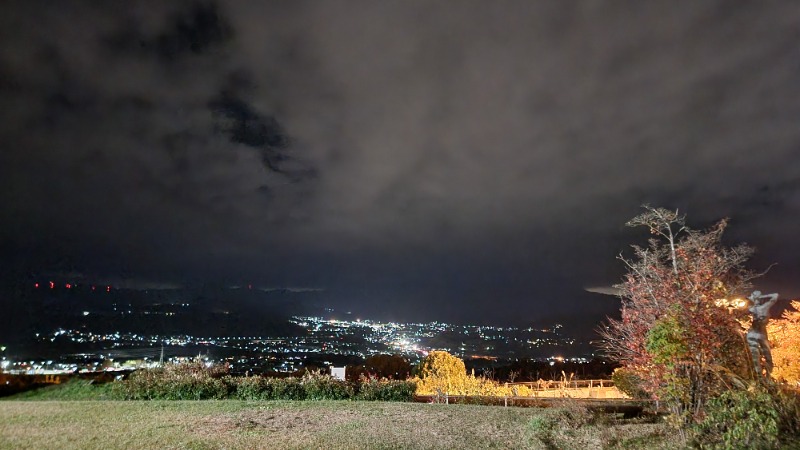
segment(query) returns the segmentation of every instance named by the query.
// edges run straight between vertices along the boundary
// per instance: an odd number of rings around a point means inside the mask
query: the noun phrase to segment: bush
[[[273,399],[273,387],[269,380],[260,376],[244,377],[232,378],[231,383],[235,388],[233,394],[235,398],[243,400],[269,400]]]
[[[565,400],[560,406],[551,408],[543,409],[539,415],[533,417],[528,423],[528,428],[538,440],[542,442],[546,448],[563,448],[556,442],[563,440],[564,435],[572,435],[578,430],[595,422],[595,416],[585,407],[574,401]]]
[[[138,370],[131,374],[127,380],[115,385],[115,392],[123,398],[134,400],[149,400],[153,399],[174,400],[188,400],[221,399],[228,397],[231,386],[229,382],[221,378],[226,373],[226,369],[213,366],[207,366],[199,361],[180,364],[169,364],[162,368]]]
[[[417,385],[412,381],[362,378],[358,383],[349,383],[318,372],[309,371],[301,378],[265,378],[260,376],[242,377],[231,377],[216,368],[191,363],[183,365],[171,365],[157,369],[137,370],[127,380],[113,383],[113,394],[119,398],[133,400],[195,400],[232,398],[251,401],[274,400],[342,400],[358,398],[362,400],[411,401]]]
[[[617,389],[629,397],[636,399],[648,398],[649,396],[642,386],[642,380],[633,372],[624,368],[616,368],[612,374],[612,380]]]
[[[732,390],[710,400],[707,406],[707,417],[695,428],[694,444],[700,448],[719,449],[763,449],[778,448],[792,443],[796,444],[800,438],[800,400],[798,393],[773,386],[756,385],[747,390]]]
[[[48,385],[19,393],[14,395],[13,400],[29,400],[33,399],[50,400],[115,400],[121,398],[114,389],[114,384],[97,382],[94,380],[71,377],[65,383]]]
[[[416,388],[416,383],[411,380],[392,380],[362,377],[359,381],[358,386],[358,391],[356,398],[360,400],[375,401],[412,401]]]
[[[352,398],[354,394],[354,389],[344,381],[336,379],[328,375],[321,374],[320,372],[307,372],[303,377],[301,381],[305,392],[305,398],[312,400],[340,400]]]
[[[296,378],[273,378],[268,380],[268,381],[271,386],[271,391],[272,395],[270,400],[306,400],[306,392],[300,379]]]
[[[202,379],[194,379],[187,382],[180,383],[176,383],[176,387],[172,391],[172,399],[181,400],[194,400],[217,399],[223,399],[228,397],[228,386],[223,380],[214,378],[206,378]]]
[[[252,376],[250,377],[239,377],[231,378],[230,382],[233,387],[232,392],[234,398],[245,400],[304,400],[307,398],[306,387],[299,378],[266,378],[259,376]]]

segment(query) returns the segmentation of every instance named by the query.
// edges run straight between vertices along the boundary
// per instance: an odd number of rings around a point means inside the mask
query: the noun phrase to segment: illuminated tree
[[[448,395],[494,397],[529,396],[533,393],[530,389],[524,386],[518,386],[510,387],[484,377],[476,377],[472,374],[467,374],[464,362],[460,359],[444,351],[431,351],[419,364],[416,369],[416,391],[417,395]]]
[[[642,380],[642,388],[652,396],[665,402],[681,423],[701,413],[709,397],[721,391],[731,381],[748,375],[747,348],[742,338],[742,329],[737,319],[743,312],[730,308],[728,300],[745,294],[751,287],[750,282],[756,275],[743,267],[753,250],[745,244],[727,248],[720,243],[728,221],[723,220],[707,230],[697,231],[687,227],[684,216],[675,211],[645,206],[646,211],[628,222],[628,226],[646,226],[653,236],[646,247],[633,246],[633,258],[619,257],[628,269],[623,282],[617,285],[622,302],[620,319],[610,319],[600,330],[605,351],[628,371]]]
[[[445,351],[432,351],[419,363],[418,370],[418,375],[422,378],[433,377],[454,379],[466,376],[466,368],[464,362],[459,358],[450,354]]]
[[[795,300],[791,302],[791,309],[786,309],[780,319],[774,320],[768,325],[768,331],[771,343],[774,363],[773,375],[776,380],[784,381],[796,387],[800,387],[800,301]]]
[[[418,384],[418,388],[427,393],[455,394],[460,395],[466,394],[466,386],[468,383],[468,377],[464,362],[460,359],[452,355],[445,351],[431,351],[419,364],[417,368],[417,374],[421,380]]]

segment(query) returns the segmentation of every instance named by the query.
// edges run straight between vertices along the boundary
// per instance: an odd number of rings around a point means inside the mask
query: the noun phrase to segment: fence
[[[605,399],[591,398],[551,397],[534,397],[512,396],[503,397],[483,396],[451,395],[445,394],[441,395],[414,395],[414,402],[441,404],[473,404],[509,407],[558,407],[567,404],[578,404],[592,410],[608,413],[620,413],[627,417],[635,417],[641,415],[645,409],[653,409],[653,401],[645,400],[637,400],[625,398],[609,398]]]
[[[526,382],[506,383],[506,387],[524,386],[533,391],[534,397],[541,398],[565,398],[588,399],[626,399],[629,397],[616,388],[612,380],[604,379],[597,380],[568,380],[550,381],[540,380],[532,382]]]

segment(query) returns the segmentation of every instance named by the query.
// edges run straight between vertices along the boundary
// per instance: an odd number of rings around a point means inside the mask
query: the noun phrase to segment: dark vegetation
[[[344,400],[348,399],[365,400],[412,401],[416,385],[412,381],[364,378],[356,382],[338,380],[320,373],[308,372],[302,377],[271,378],[258,376],[238,377],[218,374],[189,366],[181,366],[153,370],[137,371],[126,380],[115,385],[118,398],[136,400],[193,400],[216,399],[265,400]]]
[[[0,372],[0,397],[4,397],[42,388],[53,387],[53,383],[57,379],[59,383],[74,381],[86,384],[100,385],[113,380],[118,376],[127,376],[131,371],[123,372],[104,372],[85,374],[79,374],[57,375],[50,376],[44,375],[13,375]]]
[[[316,371],[307,371],[303,376],[276,378],[257,376],[231,376],[224,366],[209,366],[199,361],[189,363],[169,364],[162,368],[137,370],[122,380],[73,378],[63,384],[45,387],[20,394],[16,398],[75,399],[162,400],[205,400],[212,399],[265,400],[355,400],[412,401],[415,390],[415,382],[408,380],[392,380],[384,378],[362,377],[356,381],[342,381]]]
[[[571,374],[573,379],[608,379],[617,365],[611,361],[601,358],[594,358],[587,363],[582,363],[567,361],[554,361],[552,365],[550,361],[543,361],[527,358],[522,358],[512,361],[494,361],[483,359],[466,359],[464,363],[468,372],[475,371],[476,375],[481,375],[494,380],[502,382],[549,380],[558,380],[562,378],[562,373]]]

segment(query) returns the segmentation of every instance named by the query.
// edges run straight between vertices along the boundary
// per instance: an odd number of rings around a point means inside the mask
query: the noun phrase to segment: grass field
[[[55,387],[23,394],[0,402],[0,448],[41,449],[187,448],[191,449],[378,448],[528,448],[536,449],[675,448],[677,444],[663,424],[593,415],[573,404],[555,408],[507,408],[494,406],[345,401],[285,401],[251,402],[232,400],[208,401],[144,401],[74,400],[103,395],[106,389],[72,384],[64,387]]]

